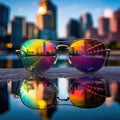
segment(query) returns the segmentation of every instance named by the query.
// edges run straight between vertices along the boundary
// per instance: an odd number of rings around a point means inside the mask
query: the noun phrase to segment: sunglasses
[[[57,105],[64,105],[75,106],[81,108],[94,108],[102,105],[107,97],[110,96],[110,95],[107,82],[101,78],[100,78],[93,76],[89,75],[91,76],[86,76],[79,78],[76,79],[72,84],[69,90],[68,89],[69,95],[70,96],[66,99],[59,99],[61,98],[57,97],[58,91],[57,87],[51,82],[48,79],[44,78],[40,78],[30,77],[26,79],[21,83],[20,88],[20,96],[21,100],[25,106],[30,107],[28,108],[40,110],[49,108],[54,107]],[[59,102],[65,102],[67,101],[71,102],[67,104],[59,104]]]
[[[90,72],[94,72],[100,69],[103,66],[104,62],[106,66],[107,65],[108,59],[110,53],[110,49],[106,49],[105,46],[102,41],[97,40],[93,39],[81,39],[79,40],[73,41],[70,46],[67,47],[69,58],[68,56],[70,63],[71,63],[79,70],[85,73]],[[31,39],[33,40],[28,40],[23,43],[20,49],[21,50],[16,50],[17,53],[19,53],[19,57],[23,65],[26,69],[31,71],[34,72],[42,72],[47,70],[54,64],[57,59],[57,52],[59,48],[59,46],[63,46],[61,45],[56,46],[53,42],[52,42],[48,40],[38,39]]]

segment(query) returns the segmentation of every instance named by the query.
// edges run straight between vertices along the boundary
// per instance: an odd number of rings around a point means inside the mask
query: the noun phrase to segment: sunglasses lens
[[[70,95],[69,93],[70,100],[73,104],[74,105],[78,107],[87,108],[92,108],[97,107],[103,104],[105,100],[106,96],[106,93],[104,83],[101,79],[96,78],[92,76],[88,76],[86,77],[80,78],[75,81],[72,85],[71,89],[70,90]]]
[[[83,72],[94,72],[100,69],[104,63],[106,55],[105,47],[103,43],[101,41],[89,39],[81,39],[83,40],[79,40],[71,44],[69,51],[70,59],[73,64],[75,67]]]
[[[41,109],[45,109],[54,105],[56,98],[57,91],[56,88],[51,82],[44,78],[37,80],[32,78],[32,80],[24,80],[21,85],[20,90],[20,97],[24,105],[30,108],[39,110]]]
[[[21,53],[20,53],[22,57],[21,58],[23,66],[28,70],[35,72],[41,71],[45,71],[45,70],[49,69],[54,62],[56,58],[56,48],[55,44],[52,43],[52,42],[44,40],[32,39],[34,40],[29,40],[24,43],[23,44],[20,50],[21,50]]]

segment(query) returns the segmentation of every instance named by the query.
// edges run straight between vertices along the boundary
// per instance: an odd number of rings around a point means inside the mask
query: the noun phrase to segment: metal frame
[[[107,66],[108,65],[108,61],[111,49],[106,49],[105,48],[106,54],[107,52],[105,61],[104,65]],[[21,59],[21,57],[22,57],[20,53],[21,51],[25,53],[26,57],[27,56],[26,52],[22,50],[15,50],[15,52],[16,52],[21,63],[22,63]],[[58,48],[64,46],[65,46],[67,50],[68,49],[69,50],[70,46],[69,46],[65,44],[61,44],[56,46],[56,50],[60,49]],[[69,51],[68,53],[68,61],[71,65],[72,63],[70,59],[69,53]],[[56,64],[58,57],[56,53],[56,61],[55,59],[54,64]],[[72,44],[77,41],[80,39],[74,41],[70,44]],[[89,39],[85,39],[85,38],[82,40],[91,40]],[[104,44],[102,41],[101,42]],[[94,40],[93,38],[92,40]],[[48,39],[47,41],[49,41]],[[40,40],[41,40],[41,39],[40,38]],[[99,39],[99,41],[100,41],[100,40]],[[22,65],[23,65],[24,64],[22,64]]]

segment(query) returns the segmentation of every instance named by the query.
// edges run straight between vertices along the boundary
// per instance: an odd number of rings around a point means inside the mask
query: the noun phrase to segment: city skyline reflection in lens
[[[71,102],[72,102],[72,104],[78,107],[83,108],[94,108],[102,105],[105,101],[107,95],[106,93],[106,89],[104,81],[99,78],[92,76],[84,76],[86,77],[79,78],[74,81],[70,89],[69,97]]]
[[[53,64],[56,58],[56,45],[53,43],[47,40],[37,39],[31,39],[33,40],[29,40],[23,43],[23,45],[22,45],[20,50],[21,52],[20,51],[21,56],[21,60],[23,65],[26,69],[34,72],[39,72],[37,71],[41,72],[46,70],[50,68]]]
[[[104,44],[100,41],[99,40],[87,39],[80,39],[82,40],[77,40],[70,45],[69,51],[70,59],[73,65],[79,70],[86,73],[87,72],[94,72],[100,69],[103,65],[105,60],[106,54],[105,48]]]
[[[40,110],[48,108],[52,106],[52,104],[53,106],[56,100],[57,93],[57,89],[56,88],[48,79],[44,78],[40,78],[30,77],[26,79],[22,82],[20,89],[20,96],[21,100],[25,106],[29,107],[30,108]]]

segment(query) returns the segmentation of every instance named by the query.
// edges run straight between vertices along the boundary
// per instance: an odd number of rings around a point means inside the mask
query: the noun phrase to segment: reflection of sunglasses
[[[54,84],[51,83],[48,79],[44,78],[36,78],[32,77],[24,80],[21,85],[20,90],[20,97],[24,105],[25,105],[30,108],[39,110],[48,108],[53,107],[56,105],[70,105],[68,104],[55,104],[58,102],[55,100],[62,101],[66,101],[70,100],[72,104],[72,106],[76,106],[82,108],[94,108],[99,106],[103,104],[107,96],[109,96],[109,94],[108,83],[104,81],[106,80],[101,80],[101,78],[97,78],[93,76],[84,76],[86,77],[79,78],[75,80],[71,86],[69,91],[69,95],[68,99],[61,99],[58,97],[57,96],[57,89]]]
[[[68,48],[67,47],[70,60],[75,67],[79,70],[83,72],[94,72],[100,69],[106,60],[106,65],[107,63],[110,51],[110,49],[106,49],[102,41],[91,39],[80,39],[82,40],[78,40],[74,41]],[[15,51],[20,53],[19,55],[23,65],[26,69],[35,72],[41,72],[46,70],[50,68],[55,61],[56,59],[58,45],[56,48],[56,45],[52,42],[47,40],[38,39],[34,39],[24,42],[20,49]]]

